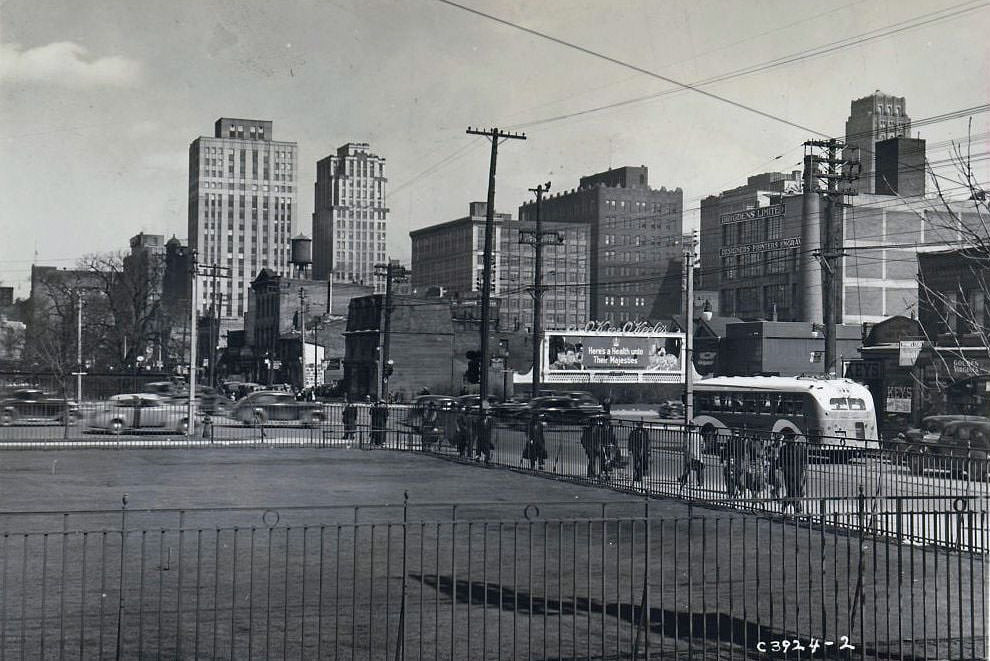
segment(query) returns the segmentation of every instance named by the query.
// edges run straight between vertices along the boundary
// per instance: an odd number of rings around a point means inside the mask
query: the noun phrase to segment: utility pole
[[[299,315],[300,329],[301,347],[300,364],[301,368],[300,375],[300,390],[306,387],[306,355],[305,347],[306,341],[305,337],[306,331],[305,319],[306,311],[305,288],[299,287]]]
[[[804,143],[805,148],[826,149],[826,156],[811,155],[809,166],[815,169],[809,181],[819,181],[817,191],[825,201],[824,226],[822,230],[822,249],[814,254],[821,264],[823,289],[823,327],[825,342],[823,374],[828,376],[836,371],[837,345],[836,325],[842,322],[841,299],[837,285],[841,258],[844,254],[840,235],[841,211],[844,206],[844,196],[857,194],[851,185],[859,176],[859,162],[838,157],[841,149],[851,148],[848,153],[855,153],[855,147],[833,138],[826,140],[811,140]],[[820,163],[825,165],[824,172],[816,168]]]
[[[195,432],[196,392],[197,360],[198,327],[197,294],[198,267],[196,250],[191,250],[190,315],[190,352],[189,375],[189,398],[187,416],[188,420],[187,431],[189,436],[193,436]]]
[[[487,201],[483,265],[481,325],[481,356],[482,366],[480,378],[480,394],[479,405],[482,409],[487,408],[488,380],[490,360],[489,349],[489,326],[492,278],[496,170],[498,146],[501,138],[525,140],[525,135],[506,132],[496,128],[488,130],[473,129],[469,127],[466,134],[487,136],[491,142],[490,168]]]
[[[559,245],[563,243],[563,237],[559,232],[553,231],[544,232],[542,228],[541,215],[541,205],[543,194],[549,190],[551,183],[547,183],[528,190],[536,194],[536,202],[535,231],[527,230],[520,230],[519,244],[534,245],[534,283],[531,293],[533,297],[532,357],[532,397],[536,397],[540,386],[541,376],[542,305],[542,300],[545,289],[542,283],[542,249],[544,245]]]
[[[82,294],[77,289],[76,293],[77,315],[77,358],[76,381],[76,400],[81,406],[82,398],[82,380],[83,372],[82,349]]]
[[[685,379],[685,400],[684,405],[685,429],[689,431],[694,416],[693,379],[694,290],[693,280],[694,240],[692,235],[691,244],[683,250],[685,306],[685,357],[684,361]]]
[[[386,286],[382,326],[380,379],[379,388],[379,395],[380,399],[386,399],[388,394],[388,381],[391,374],[390,349],[390,336],[391,332],[390,323],[393,310],[393,283],[405,280],[409,275],[409,271],[399,264],[398,260],[389,260],[387,264],[375,264],[375,274],[386,278]]]

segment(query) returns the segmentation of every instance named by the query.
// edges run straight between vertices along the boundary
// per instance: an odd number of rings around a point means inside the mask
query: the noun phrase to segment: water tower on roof
[[[300,234],[291,239],[291,257],[290,261],[293,266],[294,276],[300,278],[309,278],[312,261],[312,240],[304,234]]]

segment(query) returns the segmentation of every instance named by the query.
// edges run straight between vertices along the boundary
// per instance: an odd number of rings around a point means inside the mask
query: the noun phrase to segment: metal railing
[[[420,518],[433,506],[387,505],[391,519],[366,521],[342,508],[158,510],[73,513],[54,529],[0,534],[0,658],[228,658],[696,658],[835,657],[844,658],[986,658],[988,605],[986,591],[987,510],[917,512],[921,527],[969,516],[966,549],[927,547],[906,543],[917,532],[895,514],[870,511],[863,501],[852,510],[784,517],[699,509],[694,516],[658,516],[646,501],[600,516],[546,517],[524,503],[502,507],[527,513],[524,518]],[[83,514],[105,516],[106,528],[71,527]],[[156,525],[178,515],[178,525]],[[884,533],[901,527],[903,539]]]
[[[675,426],[647,423],[643,427],[648,446],[638,469],[629,442],[636,423],[615,419],[608,424],[606,447],[588,451],[580,425],[549,425],[543,434],[542,451],[529,458],[526,420],[498,418],[487,433],[492,442],[479,444],[477,418],[471,415],[459,425],[457,412],[441,411],[424,426],[423,411],[400,405],[389,406],[387,420],[372,422],[370,406],[356,405],[354,421],[344,425],[343,404],[325,404],[296,415],[291,411],[243,411],[226,407],[198,416],[195,436],[184,434],[186,406],[172,405],[161,411],[143,410],[137,425],[132,413],[105,403],[88,407],[67,427],[63,421],[23,417],[0,429],[0,449],[86,448],[346,447],[424,452],[467,461],[487,458],[490,464],[596,483],[641,494],[675,496],[711,503],[758,503],[757,509],[785,511],[802,499],[902,496],[927,497],[957,496],[966,498],[990,496],[990,466],[986,449],[955,449],[943,455],[904,445],[860,452],[845,445],[845,439],[824,438],[808,447],[804,456],[789,455],[776,438],[742,430],[736,437],[746,441],[742,451],[704,445],[699,464],[685,476],[685,431]],[[115,414],[123,421],[114,428]],[[476,452],[484,444],[489,452]]]

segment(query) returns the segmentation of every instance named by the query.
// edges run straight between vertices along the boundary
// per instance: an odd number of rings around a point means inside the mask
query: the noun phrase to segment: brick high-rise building
[[[356,283],[381,289],[383,285],[375,275],[374,264],[386,262],[386,227],[388,210],[385,205],[385,189],[387,180],[384,174],[385,159],[371,152],[370,146],[365,143],[347,143],[332,154],[318,161],[313,220],[313,279],[327,280],[332,272],[335,281]]]
[[[589,259],[588,268],[588,306],[590,319],[618,322],[650,319],[658,298],[662,295],[660,287],[673,260],[680,260],[681,250],[683,192],[679,189],[654,189],[649,186],[647,166],[618,168],[581,178],[579,188],[542,198],[541,217],[546,222],[581,223],[588,226]],[[533,201],[519,207],[519,221],[534,221],[537,204]]]
[[[412,244],[412,289],[424,295],[431,287],[441,289],[448,297],[473,298],[479,297],[483,275],[484,236],[487,202],[472,202],[466,217],[410,232]],[[587,266],[588,262],[588,226],[582,223],[542,223],[542,230],[559,232],[563,244],[548,244],[543,247],[543,283],[547,288],[543,300],[543,322],[545,327],[561,327],[584,324],[588,318]],[[521,232],[535,231],[535,223],[515,221],[510,214],[494,213],[494,292],[499,304],[500,327],[504,329],[532,328],[533,303],[528,288],[534,280],[534,247],[520,243]]]
[[[204,312],[216,304],[224,317],[244,317],[251,281],[263,267],[287,276],[290,274],[290,238],[295,232],[297,172],[297,143],[272,140],[272,121],[222,118],[216,121],[213,137],[199,137],[191,143],[189,150],[188,240],[190,249],[197,251],[198,264],[206,266],[216,265],[225,269],[219,273],[230,278],[200,278],[199,309]]]
[[[911,122],[906,112],[906,101],[904,97],[896,97],[877,90],[871,95],[852,101],[850,113],[845,126],[845,142],[858,148],[861,166],[859,179],[853,183],[859,193],[876,193],[875,173],[876,143],[896,137],[910,137]]]

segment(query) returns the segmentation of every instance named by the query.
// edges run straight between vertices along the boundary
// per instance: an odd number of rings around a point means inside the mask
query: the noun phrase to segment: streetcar
[[[836,460],[843,461],[866,452],[879,450],[878,426],[871,393],[866,387],[849,379],[814,376],[784,377],[755,376],[751,377],[715,377],[697,381],[694,385],[694,416],[691,422],[700,430],[708,451],[719,451],[734,431],[780,434],[781,438],[802,437],[818,449],[814,453]]]

